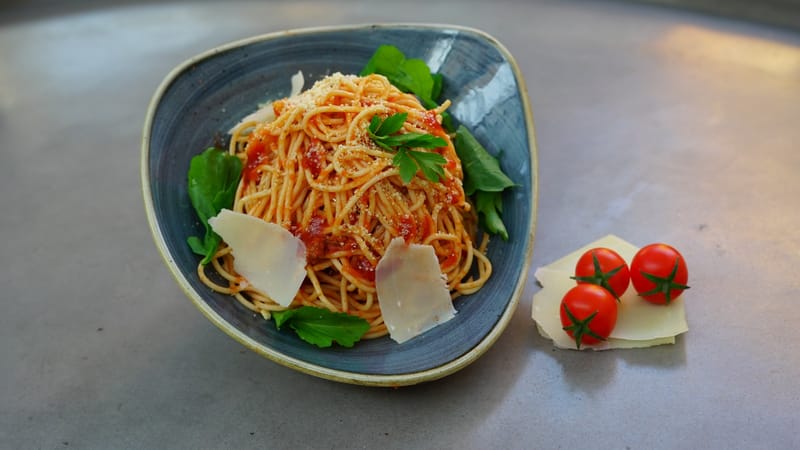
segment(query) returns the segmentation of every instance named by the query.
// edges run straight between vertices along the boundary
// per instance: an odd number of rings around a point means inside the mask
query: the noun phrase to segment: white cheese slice
[[[405,244],[403,238],[394,238],[376,267],[375,283],[381,312],[391,338],[397,342],[402,343],[432,328],[453,318],[456,312],[452,304],[452,300],[433,248],[431,245]]]
[[[596,345],[581,347],[599,350],[621,348],[635,348],[674,343],[674,337],[688,331],[683,296],[674,299],[668,306],[651,304],[639,297],[633,287],[629,286],[628,290],[622,295],[619,306],[617,323],[608,340]],[[533,298],[532,315],[542,336],[552,340],[556,347],[575,349],[575,342],[563,331],[559,314],[560,303],[565,293],[575,285],[575,281],[570,279],[574,272],[575,265],[582,254],[593,247],[605,247],[616,250],[629,264],[638,248],[612,234],[585,246],[550,264],[536,270],[535,277],[543,287]]]
[[[231,247],[236,271],[245,278],[254,287],[282,306],[288,307],[292,302],[306,276],[306,248],[302,241],[280,226],[249,215],[223,209],[217,216],[209,219],[209,223],[214,231]]]
[[[675,337],[668,337],[666,338],[655,339],[643,341],[609,338],[605,342],[592,347],[590,347],[594,350],[625,349],[650,347],[660,345],[671,344],[675,344]],[[560,342],[555,345],[561,348],[576,349],[574,341],[570,340],[571,346],[565,346],[563,342]],[[545,330],[537,323],[537,329],[542,336],[552,340],[547,334]]]
[[[228,130],[228,134],[233,134],[234,130],[246,122],[254,121],[258,123],[269,123],[275,120],[276,118],[273,107],[273,102],[271,101],[264,104],[260,105],[259,109],[241,119],[238,123]],[[289,97],[293,97],[298,95],[301,92],[304,85],[304,78],[301,70],[299,71],[291,77],[291,91]]]
[[[291,86],[290,97],[293,97],[299,94],[304,86],[304,77],[302,71],[298,70],[298,72],[291,77]]]

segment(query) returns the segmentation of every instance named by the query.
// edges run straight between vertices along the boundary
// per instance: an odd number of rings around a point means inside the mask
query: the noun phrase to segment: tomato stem
[[[655,284],[654,288],[638,295],[644,297],[660,293],[664,294],[666,305],[670,304],[672,297],[672,291],[677,290],[682,291],[690,288],[688,285],[680,284],[673,281],[677,273],[679,267],[680,257],[678,256],[670,273],[667,277],[660,277],[656,275],[642,271],[639,272],[647,279]]]
[[[577,349],[580,349],[582,338],[586,335],[593,337],[599,340],[606,340],[605,338],[599,335],[589,328],[589,324],[599,312],[595,311],[583,320],[577,319],[564,302],[563,307],[572,325],[564,326],[563,330],[573,332],[573,336],[576,341]]]
[[[619,295],[611,288],[609,280],[621,270],[625,266],[623,264],[607,272],[603,272],[599,261],[596,255],[596,251],[592,251],[592,256],[594,268],[594,275],[588,276],[571,276],[570,278],[577,281],[589,283],[601,286],[611,293],[617,302],[621,302]]]

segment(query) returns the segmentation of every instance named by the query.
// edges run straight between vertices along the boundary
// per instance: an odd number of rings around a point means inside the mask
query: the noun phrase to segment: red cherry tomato
[[[668,304],[688,288],[688,271],[685,259],[675,248],[663,243],[654,243],[641,248],[633,258],[630,269],[631,280],[634,287],[641,297],[650,302],[657,304]]]
[[[603,247],[590,249],[581,256],[576,265],[574,278],[577,283],[587,283],[599,285],[610,291],[613,296],[618,300],[625,292],[629,286],[630,276],[628,265],[624,260],[616,251]]]
[[[597,285],[591,284],[579,284],[567,292],[563,298],[560,307],[560,317],[563,328],[575,341],[578,349],[584,344],[591,345],[607,339],[616,325],[618,310],[617,302],[608,290]]]

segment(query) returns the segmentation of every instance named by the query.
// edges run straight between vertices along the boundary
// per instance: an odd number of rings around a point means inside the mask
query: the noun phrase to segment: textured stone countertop
[[[800,448],[800,407],[800,225],[800,34],[790,29],[650,4],[605,1],[473,2],[288,1],[240,3],[80,3],[72,8],[47,1],[38,9],[7,2],[0,9],[0,230],[3,240],[0,268],[0,448],[630,448]],[[436,22],[476,27],[493,35],[514,54],[526,79],[535,120],[539,163],[539,211],[531,271],[518,309],[504,334],[479,361],[439,381],[397,389],[359,387],[323,380],[288,369],[245,349],[210,323],[189,302],[166,269],[152,241],[142,203],[139,170],[142,126],[148,102],[166,73],[182,61],[213,46],[253,35],[297,27],[376,22]],[[648,349],[589,353],[557,350],[538,334],[531,318],[532,296],[540,289],[533,276],[534,269],[610,232],[638,245],[664,240],[681,249],[690,265],[692,289],[685,296],[690,330],[673,345]]]

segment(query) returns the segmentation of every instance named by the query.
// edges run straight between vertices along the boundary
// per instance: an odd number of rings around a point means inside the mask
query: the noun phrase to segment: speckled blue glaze
[[[536,202],[536,166],[532,123],[523,82],[516,65],[500,44],[481,32],[457,27],[413,25],[385,25],[293,31],[258,37],[216,48],[177,67],[165,80],[153,100],[144,129],[142,176],[145,203],[155,239],[170,270],[194,302],[218,326],[251,348],[276,361],[308,373],[341,381],[379,385],[409,384],[446,375],[477,358],[502,331],[515,308],[525,280],[532,245]],[[445,78],[443,97],[453,101],[450,111],[457,121],[467,126],[492,154],[502,150],[501,167],[519,185],[504,195],[504,219],[511,237],[508,243],[494,237],[487,252],[495,267],[491,279],[479,293],[455,300],[456,318],[399,346],[388,338],[364,341],[349,349],[337,346],[321,350],[300,340],[289,330],[276,331],[274,324],[251,312],[230,297],[214,293],[201,283],[195,272],[198,260],[186,243],[187,237],[204,233],[187,198],[186,177],[190,159],[220,138],[227,140],[226,131],[242,117],[256,109],[258,103],[289,95],[291,75],[302,69],[307,85],[333,72],[358,73],[378,45],[389,43],[398,46],[408,57],[421,58]],[[464,356],[480,348],[477,355]]]

